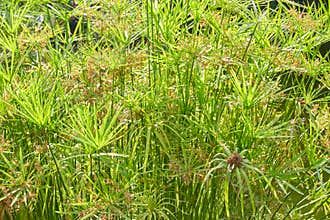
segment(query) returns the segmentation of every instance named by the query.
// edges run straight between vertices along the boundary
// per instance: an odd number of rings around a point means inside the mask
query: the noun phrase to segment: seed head
[[[233,170],[236,168],[240,167],[242,163],[243,159],[242,159],[241,155],[239,155],[236,151],[234,154],[227,159],[227,162],[230,168]]]

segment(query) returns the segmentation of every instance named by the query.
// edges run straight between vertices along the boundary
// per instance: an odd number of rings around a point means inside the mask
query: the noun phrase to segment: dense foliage
[[[330,115],[330,66],[327,59],[329,28],[329,11],[327,4],[307,5],[298,10],[296,4],[278,4],[272,8],[267,4],[256,1],[198,0],[176,1],[89,1],[12,0],[0,2],[0,126],[0,219],[242,219],[326,219],[330,214]]]

